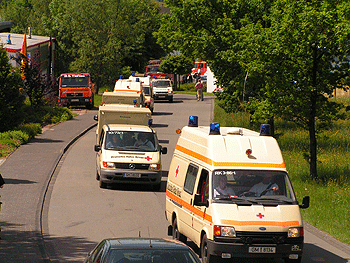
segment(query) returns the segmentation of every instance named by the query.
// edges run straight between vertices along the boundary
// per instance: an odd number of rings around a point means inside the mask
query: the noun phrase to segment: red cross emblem
[[[261,219],[266,216],[262,215],[264,214],[258,213],[260,214],[255,215]]]
[[[148,161],[152,160],[153,159],[149,156],[147,156],[144,158]]]
[[[177,177],[179,172],[179,165],[178,165],[175,172],[175,177]]]

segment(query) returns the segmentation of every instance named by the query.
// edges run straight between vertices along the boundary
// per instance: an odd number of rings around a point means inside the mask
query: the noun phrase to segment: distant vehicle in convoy
[[[108,184],[119,183],[149,184],[153,186],[155,190],[159,190],[161,186],[162,169],[161,164],[161,154],[167,154],[167,148],[160,145],[155,131],[150,127],[151,123],[151,111],[147,108],[130,105],[103,104],[99,108],[99,114],[93,118],[98,121],[96,132],[96,144],[94,148],[96,155],[96,178],[99,182],[101,188],[106,188]]]
[[[309,197],[305,196],[301,205],[297,200],[280,150],[276,140],[269,135],[270,127],[262,124],[260,133],[239,127],[220,127],[219,123],[213,123],[209,126],[198,126],[198,116],[190,116],[188,125],[179,130],[180,136],[177,143],[169,169],[166,193],[166,218],[169,223],[168,234],[185,243],[188,237],[200,248],[200,255],[203,263],[219,262],[225,259],[240,257],[249,258],[282,258],[287,263],[301,263],[304,241],[304,231],[300,208],[309,208]]]
[[[152,79],[151,86],[153,94],[153,98],[156,100],[168,100],[169,102],[173,102],[173,86],[172,81],[168,78],[155,78],[157,79]]]
[[[102,240],[88,255],[84,262],[85,263],[124,263],[128,262],[151,263],[200,263],[199,259],[192,249],[183,243],[172,240],[157,238],[111,238]]]
[[[142,83],[142,87],[145,98],[144,100],[145,102],[145,107],[149,108],[153,114],[154,106],[154,99],[152,95],[151,78],[151,77],[145,74],[139,74],[135,73],[129,77],[129,79],[137,81],[138,80]]]
[[[58,102],[62,105],[68,106],[73,105],[85,105],[89,109],[93,108],[94,104],[94,95],[95,85],[92,81],[91,77],[89,73],[65,73],[60,75],[59,80],[59,93]]]
[[[161,61],[162,60],[150,60],[148,65],[146,67],[145,74],[146,74],[152,78],[166,77],[167,75],[159,70],[160,65]]]
[[[192,68],[191,73],[191,75],[196,76],[194,77],[198,77],[206,75],[207,69],[207,62],[205,61],[196,61],[194,64],[194,68]]]

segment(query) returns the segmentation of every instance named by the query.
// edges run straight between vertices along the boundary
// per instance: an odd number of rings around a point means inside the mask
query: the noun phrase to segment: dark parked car
[[[181,242],[173,240],[156,238],[113,238],[102,240],[88,255],[85,261],[87,263],[93,263],[97,262],[102,263],[123,263],[127,262],[150,263],[200,263],[200,260],[191,248]]]

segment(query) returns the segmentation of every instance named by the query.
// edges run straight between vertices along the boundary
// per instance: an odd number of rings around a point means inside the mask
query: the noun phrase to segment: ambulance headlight
[[[103,162],[102,164],[104,168],[115,168],[115,166],[113,162]]]
[[[293,238],[302,237],[304,235],[303,231],[303,227],[292,227],[288,229],[288,238]]]
[[[160,164],[151,164],[150,163],[149,170],[160,170],[161,166]]]
[[[227,237],[236,237],[235,227],[223,226],[216,226],[215,224],[214,229],[214,235],[218,236]]]

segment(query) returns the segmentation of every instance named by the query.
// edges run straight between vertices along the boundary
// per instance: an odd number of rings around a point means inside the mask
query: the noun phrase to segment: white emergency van
[[[104,92],[102,95],[102,104],[126,104],[140,106],[145,107],[145,98],[143,93],[139,93],[119,92]]]
[[[307,208],[309,204],[309,196],[303,198],[303,203],[299,205],[291,184],[281,152],[275,139],[270,136],[264,136],[269,126],[262,126],[261,133],[242,128],[222,127],[217,123],[213,123],[209,126],[198,126],[198,117],[190,116],[189,125],[182,128],[174,153],[169,170],[166,192],[166,218],[170,224],[168,234],[181,241],[186,242],[187,238],[191,239],[200,249],[201,262],[220,262],[221,258],[243,257],[248,258],[282,258],[287,262],[301,262],[304,234],[302,218],[300,212],[300,208]]]
[[[134,73],[128,78],[135,81],[140,81],[142,84],[143,92],[145,97],[144,102],[145,100],[145,107],[148,107],[151,111],[153,114],[154,106],[154,100],[152,94],[153,94],[151,84],[151,77],[145,74],[140,74]]]
[[[152,112],[147,108],[143,108],[130,105],[124,105],[104,104],[99,107],[99,114],[93,118],[98,121],[96,132],[96,144],[94,148],[96,155],[96,178],[99,182],[101,188],[106,188],[108,184],[117,183],[124,183],[147,184],[153,185],[155,190],[160,190],[162,173],[161,160],[161,154],[167,154],[167,148],[160,145],[155,131],[150,126],[152,123],[150,117]]]
[[[159,77],[160,78],[156,78],[152,79],[151,84],[152,91],[153,97],[156,100],[168,100],[169,102],[173,102],[173,86],[172,82],[170,78],[166,77],[163,78]]]

